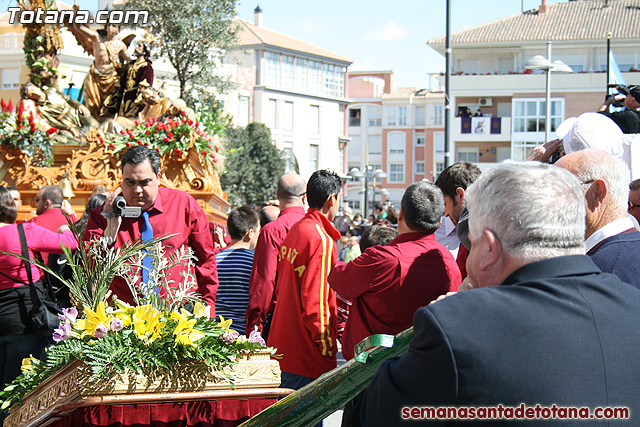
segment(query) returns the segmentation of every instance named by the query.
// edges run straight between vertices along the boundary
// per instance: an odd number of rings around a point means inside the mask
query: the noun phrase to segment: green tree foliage
[[[231,83],[228,79],[216,75],[216,71],[220,66],[226,49],[234,45],[236,40],[237,25],[234,19],[236,15],[236,0],[181,0],[177,3],[173,0],[128,0],[124,7],[128,10],[149,10],[149,21],[146,25],[152,34],[160,39],[160,45],[154,48],[154,55],[167,58],[175,69],[180,86],[180,97],[192,105],[196,97],[206,88],[214,88],[219,92],[223,92],[230,87]]]
[[[228,193],[230,203],[236,207],[250,203],[259,203],[275,198],[278,180],[285,173],[285,162],[282,156],[282,152],[272,144],[270,129],[262,123],[251,123],[245,128],[234,128],[227,131],[224,153],[227,157],[225,164],[225,170],[221,177],[222,188]]]

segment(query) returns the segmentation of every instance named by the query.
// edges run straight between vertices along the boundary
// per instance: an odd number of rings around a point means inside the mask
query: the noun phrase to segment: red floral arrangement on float
[[[50,128],[46,131],[41,130],[39,120],[34,117],[33,111],[25,111],[23,104],[19,104],[16,114],[12,114],[14,109],[11,99],[7,105],[3,98],[0,102],[0,106],[2,110],[0,113],[0,144],[23,151],[25,155],[31,159],[33,166],[41,166],[45,167],[50,166],[53,162],[53,153],[51,136],[59,130],[55,128]]]
[[[200,121],[188,118],[186,112],[182,110],[181,115],[174,117],[168,117],[161,120],[150,118],[145,121],[136,120],[134,129],[120,130],[120,136],[116,136],[107,145],[106,150],[116,155],[135,145],[142,145],[155,150],[162,156],[168,154],[179,159],[191,149],[195,149],[206,162],[217,163],[217,155],[219,148],[213,139],[213,135],[206,130]]]

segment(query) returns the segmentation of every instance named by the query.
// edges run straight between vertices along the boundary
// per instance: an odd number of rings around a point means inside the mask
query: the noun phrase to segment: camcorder
[[[615,96],[619,94],[623,96],[625,97],[629,94],[629,90],[628,86],[624,85],[615,84],[615,85],[612,84],[607,86],[610,88],[613,88],[617,90],[618,94],[607,94],[604,100],[608,100],[615,97]],[[620,100],[615,100],[612,104],[613,107],[623,107],[624,105],[624,99]]]
[[[135,207],[127,206],[125,198],[121,194],[115,198],[113,205],[114,216],[129,217],[139,217],[141,214],[141,207]]]

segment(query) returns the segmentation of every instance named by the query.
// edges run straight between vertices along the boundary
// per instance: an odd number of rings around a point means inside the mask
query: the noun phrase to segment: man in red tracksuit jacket
[[[337,261],[337,250],[334,243],[341,235],[331,223],[337,212],[339,205],[341,182],[337,174],[328,170],[317,170],[309,179],[307,186],[307,197],[309,209],[306,215],[290,229],[280,248],[276,292],[277,300],[267,345],[277,347],[277,353],[282,355],[280,362],[282,373],[281,387],[299,389],[324,373],[336,367],[337,331],[336,293],[329,286],[327,277],[332,267]]]

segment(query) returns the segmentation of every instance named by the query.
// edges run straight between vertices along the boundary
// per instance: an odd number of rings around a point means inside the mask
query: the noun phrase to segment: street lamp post
[[[530,70],[542,70],[546,73],[545,114],[545,142],[550,141],[551,117],[551,102],[550,98],[551,90],[551,72],[562,73],[573,73],[572,69],[561,61],[557,61],[551,62],[551,42],[547,42],[547,59],[540,55],[536,55],[524,64],[524,68]]]
[[[368,199],[369,183],[369,179],[373,179],[373,188],[374,192],[373,196],[373,200],[375,200],[375,191],[376,179],[386,178],[387,174],[381,169],[374,170],[371,165],[366,165],[363,173],[359,168],[353,168],[349,171],[348,175],[356,179],[364,178],[364,206],[362,210],[365,215],[368,210]]]
[[[372,203],[375,207],[376,201],[376,195],[385,196],[387,196],[389,193],[388,189],[382,188],[378,191],[378,189],[377,191],[374,184],[373,189],[373,198]]]

